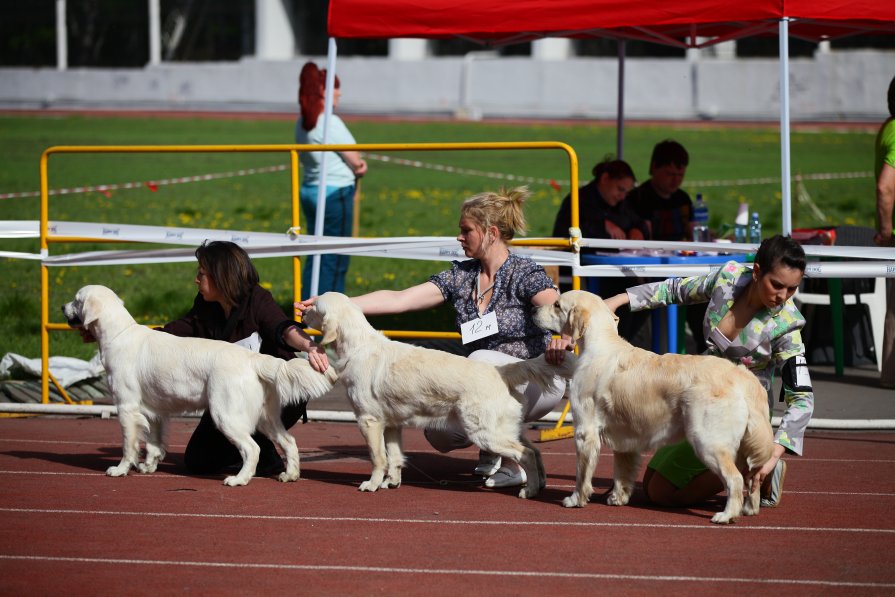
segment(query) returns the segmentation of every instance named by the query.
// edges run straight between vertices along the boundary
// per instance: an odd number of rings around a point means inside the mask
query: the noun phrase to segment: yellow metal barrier
[[[49,256],[49,243],[72,242],[97,242],[93,239],[56,236],[50,236],[48,228],[49,196],[48,162],[50,156],[55,154],[162,153],[288,153],[290,157],[292,228],[300,231],[299,182],[299,154],[304,151],[450,151],[477,150],[562,150],[569,158],[571,189],[571,221],[574,228],[579,228],[578,181],[578,159],[573,147],[561,142],[479,142],[474,143],[423,143],[332,145],[164,145],[55,146],[48,148],[42,153],[39,166],[40,182],[40,247],[43,258]],[[41,321],[42,403],[49,402],[49,331],[69,329],[67,325],[51,323],[49,319],[49,296],[48,267],[41,263]],[[519,239],[511,242],[518,246],[551,246],[577,249],[577,236],[567,239]],[[386,336],[398,338],[459,338],[460,334],[453,332],[383,331]],[[301,281],[301,263],[299,257],[293,257],[293,298],[300,301]],[[568,410],[568,405],[553,432],[558,433]],[[573,277],[573,288],[581,287],[578,277]]]

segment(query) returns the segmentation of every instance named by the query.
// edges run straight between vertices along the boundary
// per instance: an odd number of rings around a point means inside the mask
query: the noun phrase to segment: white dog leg
[[[639,469],[641,456],[639,452],[634,452],[626,453],[616,452],[614,455],[614,487],[607,499],[608,505],[622,506],[628,503],[636,481],[636,476]]]
[[[384,433],[385,446],[388,465],[387,474],[380,488],[396,488],[401,485],[402,469],[404,465],[404,457],[402,447],[402,429],[399,427],[386,427]]]
[[[760,508],[760,484],[756,482],[754,477],[750,477],[749,489],[744,502],[742,510],[742,514],[746,516],[758,515]]]
[[[388,460],[385,446],[384,433],[385,429],[382,422],[372,416],[364,415],[358,421],[359,428],[367,442],[373,467],[371,478],[360,485],[359,490],[366,492],[374,492],[382,486],[388,464]]]
[[[580,418],[575,414],[576,427],[574,432],[577,458],[576,481],[576,488],[575,492],[563,500],[563,507],[585,507],[593,494],[592,479],[599,457],[601,446],[601,441],[598,427],[589,419]]]
[[[123,410],[119,407],[119,411],[118,415],[123,437],[123,455],[120,463],[116,466],[109,467],[106,471],[107,476],[119,477],[127,475],[131,467],[137,467],[139,456],[140,428],[141,422],[145,421],[141,414]]]
[[[300,455],[294,438],[285,428],[279,416],[277,416],[270,420],[263,420],[259,423],[258,430],[268,437],[272,441],[281,449],[285,457],[285,470],[278,475],[278,480],[282,482],[290,482],[297,481],[300,477]]]
[[[163,417],[159,417],[148,420],[149,430],[146,441],[146,453],[144,462],[138,465],[140,472],[148,474],[156,471],[159,463],[166,455],[164,441],[167,419]]]
[[[695,445],[693,445],[699,459],[723,481],[728,495],[725,509],[713,516],[712,523],[725,524],[733,523],[743,509],[743,478],[735,464],[733,455],[723,449],[711,450],[703,448],[697,450]]]
[[[249,434],[242,435],[237,438],[225,433],[230,441],[236,445],[239,451],[243,461],[243,466],[237,474],[226,477],[223,483],[228,486],[243,486],[249,483],[254,475],[257,465],[260,453],[260,448]]]

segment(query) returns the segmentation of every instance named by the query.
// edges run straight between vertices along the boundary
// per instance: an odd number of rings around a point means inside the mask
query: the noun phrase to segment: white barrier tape
[[[580,243],[582,247],[602,249],[618,249],[636,251],[638,255],[649,256],[651,250],[666,254],[670,251],[701,252],[710,254],[727,253],[753,253],[757,250],[759,245],[754,243],[720,243],[710,242],[706,243],[681,241],[677,242],[666,241],[595,239],[581,239]],[[890,260],[895,259],[895,249],[888,247],[860,247],[840,245],[825,246],[821,245],[802,245],[806,256],[813,257],[841,257],[856,259],[881,259]]]
[[[440,261],[453,261],[464,257],[454,237],[352,238],[346,237],[322,237],[289,234],[79,222],[50,222],[47,227],[51,235],[197,246],[206,240],[226,240],[242,245],[252,256],[263,257],[298,256],[331,253],[365,256]],[[43,257],[47,266],[94,265],[188,262],[194,259],[194,249],[155,250],[99,251]],[[649,257],[657,250],[672,250],[714,252],[753,252],[758,246],[754,244],[635,241],[604,239],[581,239],[584,247],[637,250],[637,255]],[[654,276],[677,275],[699,275],[712,271],[712,266],[695,264],[627,265],[605,265],[577,267],[574,274],[588,276],[630,276],[642,272],[651,272]],[[895,277],[891,261],[878,263],[869,262],[810,263],[807,273],[814,277]],[[804,248],[808,255],[862,258],[892,259],[895,252],[890,248],[874,247],[810,246]],[[578,266],[576,253],[524,248],[516,248],[516,252],[530,257],[542,265]],[[20,238],[36,235],[39,225],[36,221],[0,222],[0,232]],[[13,258],[38,259],[37,255],[7,252],[0,255]]]
[[[138,181],[122,183],[115,183],[67,188],[49,189],[48,196],[93,192],[108,193],[114,190],[119,190],[141,188],[147,188],[154,192],[161,186],[222,179],[236,177],[283,171],[291,167],[287,164],[273,166],[243,169],[226,172],[213,173],[147,181]],[[0,193],[0,200],[7,199],[34,197],[40,196],[40,191]]]
[[[451,261],[465,259],[455,240],[449,236],[432,240],[410,238],[404,239],[385,238],[351,239],[340,237],[304,237],[303,242],[264,247],[247,247],[246,251],[254,258],[302,256],[335,252],[348,255],[438,261]],[[85,252],[44,258],[44,264],[48,266],[64,266],[129,265],[149,263],[166,263],[189,262],[195,259],[193,249],[161,249],[157,250],[107,251]],[[522,248],[513,251],[528,256],[542,265],[560,265],[571,266],[576,262],[573,253]]]
[[[572,268],[573,275],[581,277],[640,277],[649,278],[705,276],[723,266],[719,265],[678,263],[674,264],[612,265],[594,265],[576,266]],[[812,278],[895,278],[895,261],[883,262],[853,262],[843,261],[818,264],[810,263],[806,269],[805,276]]]

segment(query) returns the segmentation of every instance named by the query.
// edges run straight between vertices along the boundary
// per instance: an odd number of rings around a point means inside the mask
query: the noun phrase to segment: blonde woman
[[[570,345],[570,338],[551,339],[551,335],[533,322],[533,308],[556,302],[560,294],[542,267],[529,258],[510,252],[509,241],[526,230],[523,205],[530,194],[525,186],[514,189],[482,193],[465,200],[460,211],[458,240],[468,260],[454,262],[451,268],[434,275],[427,281],[403,290],[380,290],[351,299],[368,315],[393,314],[433,308],[447,302],[455,308],[458,329],[477,319],[494,318],[496,333],[464,344],[470,358],[498,364],[533,358],[545,353],[549,363],[560,364]],[[501,463],[500,456],[482,452],[475,472],[487,478],[486,485],[490,487],[511,487],[526,483],[525,472],[514,462]],[[557,376],[552,386],[545,389],[531,382],[525,387],[524,421],[536,421],[554,408],[564,395],[565,381]],[[444,429],[426,429],[425,436],[438,451],[447,452],[473,445],[457,426]],[[300,312],[313,303],[313,298],[295,305]]]

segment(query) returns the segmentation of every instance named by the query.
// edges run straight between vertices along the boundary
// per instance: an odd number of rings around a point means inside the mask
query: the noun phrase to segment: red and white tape
[[[142,188],[147,188],[154,192],[162,186],[222,179],[284,171],[288,169],[288,164],[264,167],[146,181],[115,183],[54,189],[49,190],[48,195],[61,195],[94,192],[98,192],[109,196],[112,191]],[[366,154],[365,157],[370,160],[435,171],[524,183],[549,185],[559,192],[563,186],[570,186],[570,180],[526,176],[464,168],[448,165],[377,154]],[[777,177],[699,181],[687,181],[686,186],[690,188],[733,187],[779,183],[781,179]],[[793,176],[793,180],[838,180],[870,178],[873,173],[867,172],[822,173]],[[0,200],[33,197],[39,197],[40,191],[0,193]]]

